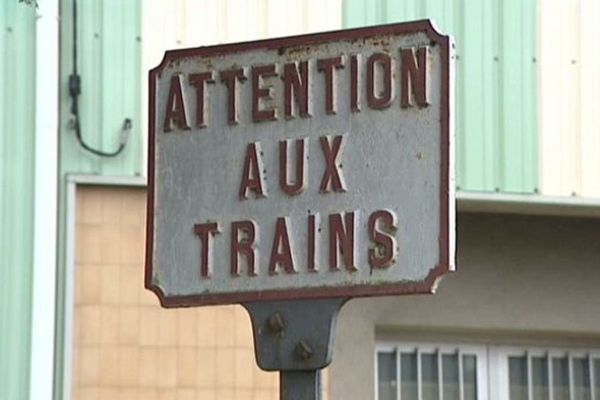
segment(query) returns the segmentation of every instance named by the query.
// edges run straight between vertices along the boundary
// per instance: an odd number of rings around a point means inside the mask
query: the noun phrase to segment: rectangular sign
[[[452,152],[452,40],[436,31],[428,20],[390,25],[228,45],[168,51],[161,64],[150,72],[149,191],[148,195],[146,287],[158,294],[162,305],[168,307],[283,299],[385,295],[432,292],[440,275],[454,268],[454,210]]]

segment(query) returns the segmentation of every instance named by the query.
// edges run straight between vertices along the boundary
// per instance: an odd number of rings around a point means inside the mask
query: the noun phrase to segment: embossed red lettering
[[[343,223],[341,214],[329,214],[329,265],[331,270],[339,270],[338,261],[338,250],[341,253],[344,265],[348,271],[352,272],[357,270],[354,263],[354,252],[355,248],[354,243],[354,220],[355,212],[345,212]]]
[[[180,75],[176,74],[171,77],[169,92],[167,102],[164,122],[163,127],[163,132],[171,132],[173,129],[173,122],[178,129],[189,130],[190,128],[187,115]]]
[[[215,221],[211,223],[197,224],[194,225],[194,232],[200,239],[200,278],[206,278],[210,276],[212,271],[212,268],[210,264],[210,260],[212,257],[212,250],[210,238],[219,232],[218,225]]]
[[[295,63],[288,63],[284,65],[284,73],[283,77],[284,89],[284,116],[288,119],[293,118],[292,109],[292,93],[296,103],[297,113],[302,117],[309,117],[309,76],[308,61],[302,61],[297,64]]]
[[[352,112],[358,112],[360,111],[358,95],[358,81],[359,77],[358,68],[358,59],[359,55],[352,55],[350,59],[350,106]]]
[[[382,109],[390,106],[392,95],[392,70],[391,66],[392,62],[390,56],[384,53],[375,53],[370,56],[367,61],[367,71],[366,94],[368,106],[373,109]],[[381,77],[381,84],[379,94],[376,93],[377,85],[377,77],[376,71],[380,71]]]
[[[412,91],[416,104],[420,107],[424,107],[428,105],[427,88],[427,47],[420,47],[417,51],[417,58],[415,59],[414,48],[401,49],[401,107],[405,108],[412,105],[410,93]]]
[[[269,274],[274,275],[278,273],[277,268],[278,266],[283,267],[284,271],[289,274],[297,273],[295,272],[293,259],[291,249],[290,241],[287,228],[287,218],[283,217],[277,218],[271,253],[269,264]]]
[[[325,112],[328,114],[335,114],[336,110],[334,90],[335,86],[334,70],[343,67],[342,56],[317,60],[317,67],[318,71],[323,72],[325,81]]]
[[[271,64],[270,65],[258,66],[254,66],[251,71],[252,81],[252,113],[253,121],[256,122],[275,119],[275,111],[273,108],[261,109],[260,105],[261,101],[272,99],[270,87],[261,86],[261,82],[266,78],[278,75],[276,74],[275,65]]]
[[[308,215],[307,241],[307,267],[308,271],[313,272],[317,272],[316,259],[316,245],[317,223],[318,215]]]
[[[345,192],[346,190],[345,184],[342,173],[339,168],[338,158],[344,135],[339,135],[332,138],[327,136],[323,136],[319,138],[320,145],[324,156],[325,168],[320,187],[320,192],[324,193],[332,191],[337,192]]]
[[[214,83],[213,72],[209,72],[193,74],[190,74],[189,79],[190,84],[195,87],[196,93],[196,127],[201,128],[206,127],[205,118],[205,97],[206,83]]]
[[[240,276],[239,265],[239,256],[241,255],[245,256],[247,265],[247,272],[248,276],[256,276],[256,267],[255,263],[256,255],[256,250],[254,245],[257,229],[254,221],[248,220],[243,221],[236,221],[231,223],[231,240],[230,257],[231,264],[230,271],[232,276]],[[240,238],[240,232],[244,234]]]
[[[368,229],[369,239],[376,245],[368,250],[368,258],[371,268],[387,268],[393,263],[396,255],[396,240],[394,235],[397,229],[396,220],[395,216],[391,211],[385,210],[378,210],[371,214],[368,221]]]
[[[281,190],[290,196],[299,194],[303,190],[305,181],[305,170],[304,163],[307,141],[305,138],[295,140],[295,178],[294,183],[290,184],[288,182],[288,146],[288,141],[279,141],[279,181]]]
[[[242,199],[248,199],[248,191],[254,191],[256,198],[266,197],[266,191],[264,187],[262,172],[262,159],[260,155],[260,145],[257,141],[256,143],[249,143],[247,146],[242,174],[242,177],[239,192],[239,197]]]
[[[231,124],[238,124],[237,105],[237,82],[242,80],[244,77],[244,71],[240,68],[241,69],[226,70],[220,72],[220,78],[225,84],[227,88],[228,96],[227,95],[228,123]]]

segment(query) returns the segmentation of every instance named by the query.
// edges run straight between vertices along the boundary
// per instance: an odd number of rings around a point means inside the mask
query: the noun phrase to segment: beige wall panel
[[[77,190],[75,292],[73,328],[72,400],[109,399],[243,399],[278,399],[278,374],[260,371],[255,364],[250,321],[246,311],[238,306],[211,307],[167,310],[161,308],[155,295],[143,288],[146,192],[142,189],[130,189],[103,187],[81,187]]]
[[[72,400],[135,399],[187,399],[278,400],[278,374],[261,371],[255,364],[252,332],[249,316],[241,306],[229,306],[171,309],[162,309],[155,294],[143,288],[145,237],[146,190],[108,187],[81,187],[77,189],[76,217],[75,296],[73,327]],[[328,381],[325,373],[323,384],[324,399],[327,400]]]
[[[600,159],[597,155],[600,147],[600,79],[597,74],[600,69],[600,46],[597,41],[600,34],[600,3],[596,0],[545,0],[540,7],[540,31],[539,35],[540,61],[540,84],[539,88],[540,122],[539,126],[540,150],[541,192],[548,195],[573,195],[591,197],[600,197]]]
[[[142,110],[143,132],[147,132],[147,72],[157,66],[162,59],[165,51],[169,49],[186,48],[294,35],[340,29],[342,25],[342,0],[145,0],[142,5],[142,44]]]

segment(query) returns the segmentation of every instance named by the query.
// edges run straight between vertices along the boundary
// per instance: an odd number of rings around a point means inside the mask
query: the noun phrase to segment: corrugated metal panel
[[[456,68],[456,90],[457,186],[462,190],[520,192],[533,192],[537,190],[537,136],[536,132],[537,96],[536,47],[536,0],[474,1],[461,0],[391,1],[344,0],[344,26],[348,27],[397,22],[426,18],[433,18],[442,32],[451,34],[455,37],[457,55]]]
[[[96,174],[110,176],[131,176],[144,174],[141,110],[141,85],[145,78],[141,64],[142,43],[141,30],[141,0],[77,0],[78,13],[78,72],[81,77],[82,92],[79,100],[82,134],[84,139],[91,147],[105,151],[114,151],[118,146],[119,136],[125,118],[130,118],[133,125],[126,148],[119,156],[112,158],[98,157],[84,150],[77,141],[74,130],[70,128],[71,115],[70,111],[71,103],[68,92],[68,80],[73,68],[73,38],[72,34],[73,20],[73,0],[60,0],[60,83],[59,195],[57,296],[57,321],[64,321],[65,309],[65,285],[66,235],[66,174]],[[64,327],[62,322],[57,324],[56,335],[55,387],[54,396],[59,399],[63,396],[63,361],[64,343]]]
[[[543,194],[558,195],[579,195],[600,198],[600,81],[599,77],[600,65],[600,45],[598,41],[600,37],[600,2],[596,0],[578,0],[568,1],[550,0],[544,2],[540,10],[540,107],[541,187]]]
[[[35,117],[35,9],[15,1],[3,1],[0,6],[0,23],[2,38],[0,42],[0,135],[0,325],[0,399],[27,399],[29,384],[32,273],[34,193]]]
[[[158,65],[162,59],[164,52],[169,49],[210,45],[229,42],[236,42],[337,29],[341,28],[341,0],[328,1],[316,0],[291,0],[287,1],[271,0],[242,1],[238,0],[207,0],[203,1],[185,0],[151,0],[143,2],[144,45],[143,50],[144,54],[143,63],[145,71]]]
[[[147,72],[159,64],[166,50],[170,49],[211,45],[223,43],[245,41],[340,29],[342,25],[342,0],[258,0],[254,1],[228,0],[206,0],[201,2],[193,0],[150,0],[143,3],[143,74],[144,78],[142,90],[143,106],[143,132],[147,132]]]
[[[127,146],[119,156],[112,158],[98,157],[84,150],[77,142],[74,131],[68,127],[71,119],[68,91],[68,78],[72,70],[72,22],[72,0],[61,0],[61,171],[69,173],[91,173],[109,175],[136,175],[142,173],[140,98],[141,70],[141,11],[140,0],[78,0],[78,68],[82,83],[82,92],[79,100],[81,119],[82,135],[87,143],[93,147],[105,151],[114,151],[118,146],[119,135],[125,118],[133,119],[133,127]]]

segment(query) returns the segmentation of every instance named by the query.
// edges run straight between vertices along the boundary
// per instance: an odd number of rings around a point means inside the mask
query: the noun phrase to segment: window
[[[491,399],[528,400],[600,400],[600,351],[582,350],[498,347],[490,351],[490,361],[497,364],[496,376],[499,395]]]
[[[379,347],[377,352],[376,383],[376,399],[381,400],[471,400],[483,399],[487,391],[486,352],[485,346],[458,346],[442,345],[405,344],[401,345],[384,345]]]
[[[381,400],[600,400],[600,351],[596,350],[486,346],[477,346],[403,343],[399,344],[383,344],[377,347],[376,362],[376,399]]]

